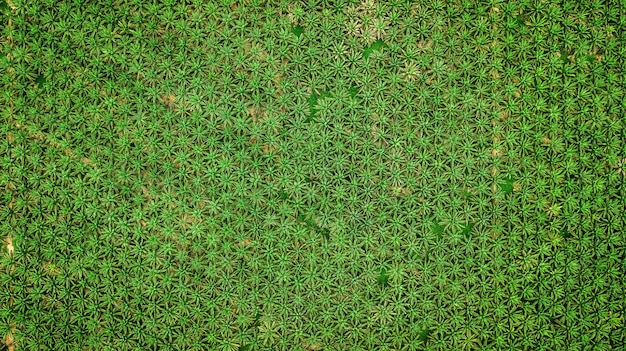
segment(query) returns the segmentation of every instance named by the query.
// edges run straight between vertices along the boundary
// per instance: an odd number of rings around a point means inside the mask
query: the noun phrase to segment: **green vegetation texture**
[[[626,249],[626,2],[622,0],[453,0],[221,1],[135,0],[0,0],[0,339],[5,350],[301,350],[626,350]]]

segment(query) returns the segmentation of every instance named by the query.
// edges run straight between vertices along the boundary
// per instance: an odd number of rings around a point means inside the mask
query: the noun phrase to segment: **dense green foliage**
[[[503,1],[379,0],[350,1],[0,0],[1,21],[0,46],[0,232],[3,243],[0,264],[0,333],[9,350],[621,350],[626,343],[626,229],[626,96],[626,1],[566,0]]]

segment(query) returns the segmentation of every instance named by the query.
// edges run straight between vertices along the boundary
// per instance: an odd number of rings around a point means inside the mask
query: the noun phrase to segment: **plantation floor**
[[[626,2],[622,0],[421,1],[395,0],[280,1],[0,0],[0,241],[0,336],[7,350],[626,350],[626,267]]]

